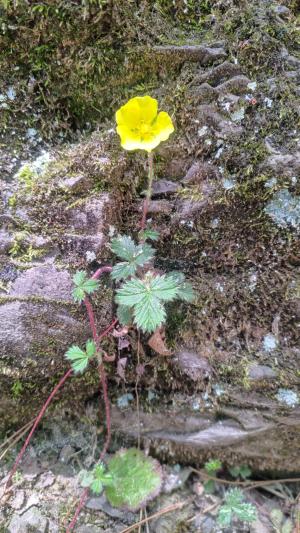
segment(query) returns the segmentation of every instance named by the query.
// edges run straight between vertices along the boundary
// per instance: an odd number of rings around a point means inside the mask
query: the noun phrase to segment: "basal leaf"
[[[108,471],[112,478],[112,482],[109,486],[105,487],[105,493],[107,498],[111,505],[128,509],[134,511],[144,506],[159,493],[161,487],[162,477],[161,467],[158,462],[137,449],[132,448],[127,450],[120,450],[110,461],[108,467]]]
[[[86,272],[84,271],[77,271],[73,277],[73,281],[76,286],[81,286],[87,278]]]
[[[85,296],[85,294],[84,290],[80,287],[75,287],[72,292],[72,295],[75,302],[79,302],[80,303],[84,300]]]
[[[226,527],[230,526],[232,518],[232,511],[230,507],[226,506],[223,505],[220,509],[218,515],[218,522],[220,526]]]
[[[175,299],[178,293],[178,285],[177,281],[173,276],[161,275],[154,275],[150,283],[151,292],[157,297],[162,300],[166,301],[170,301]]]
[[[82,350],[79,346],[73,345],[68,350],[65,355],[66,358],[70,361],[72,368],[75,374],[76,373],[83,372],[86,368],[88,364],[89,360],[89,358],[85,351]]]
[[[128,325],[132,324],[133,320],[132,308],[122,305],[118,305],[117,312],[117,317],[120,324],[124,326],[128,326]]]

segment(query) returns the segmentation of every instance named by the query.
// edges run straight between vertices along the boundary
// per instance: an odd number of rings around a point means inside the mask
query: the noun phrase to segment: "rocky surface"
[[[156,266],[162,271],[183,270],[196,289],[197,301],[189,306],[183,304],[170,306],[165,336],[176,356],[157,356],[142,338],[142,349],[133,331],[119,348],[116,363],[110,366],[110,395],[114,402],[113,417],[114,434],[120,445],[136,443],[138,432],[135,401],[138,348],[142,361],[139,366],[141,435],[143,446],[161,459],[199,467],[209,458],[220,458],[226,465],[247,464],[255,471],[295,474],[299,469],[299,208],[299,140],[295,126],[298,120],[299,66],[294,36],[295,16],[271,2],[249,2],[241,7],[228,0],[218,3],[217,18],[209,17],[201,31],[172,39],[176,44],[151,43],[144,54],[151,58],[141,83],[174,117],[177,132],[157,150],[155,196],[150,205],[149,224],[160,232]],[[6,429],[31,419],[57,379],[67,368],[63,355],[70,342],[82,343],[89,336],[84,315],[70,303],[71,275],[77,268],[93,270],[110,258],[107,243],[116,231],[135,232],[141,213],[146,170],[143,154],[122,154],[115,132],[104,125],[101,131],[54,155],[52,164],[40,173],[35,170],[16,175],[1,188],[0,276],[1,282],[0,312],[3,325],[0,335],[1,423]],[[21,493],[15,494],[12,507],[3,518],[7,527],[19,528],[19,516],[34,527],[57,528],[57,516],[35,499],[28,509]],[[81,405],[99,389],[93,368],[85,377],[71,381],[64,397],[69,407],[77,398]],[[99,331],[113,314],[111,287],[104,283],[96,305]],[[78,488],[74,480],[75,469],[61,482],[55,473],[53,499],[65,491],[69,498]],[[67,437],[58,452],[64,465],[78,449]],[[197,527],[213,531],[214,517],[200,517]],[[115,405],[121,387],[128,400],[125,411]],[[92,515],[87,514],[80,527],[93,531]],[[175,531],[164,521],[156,523],[154,531]],[[20,486],[16,489],[27,491],[39,492],[34,487]],[[103,528],[114,532],[112,522],[104,522]],[[96,517],[96,527],[102,527],[103,515]],[[102,500],[97,506],[109,514]]]

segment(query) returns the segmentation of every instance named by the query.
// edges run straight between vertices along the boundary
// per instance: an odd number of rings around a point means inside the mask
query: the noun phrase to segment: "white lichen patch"
[[[279,402],[291,408],[294,407],[299,404],[299,398],[297,394],[297,393],[292,390],[288,389],[281,389],[283,388],[279,389],[276,396]]]
[[[264,336],[263,341],[263,347],[265,351],[270,352],[276,349],[278,345],[278,342],[276,338],[272,333],[268,333],[268,334]]]
[[[285,189],[277,192],[274,196],[272,200],[265,206],[265,210],[266,214],[270,216],[275,223],[279,226],[285,228],[290,226],[296,229],[300,229],[300,196],[293,196],[289,191]]]

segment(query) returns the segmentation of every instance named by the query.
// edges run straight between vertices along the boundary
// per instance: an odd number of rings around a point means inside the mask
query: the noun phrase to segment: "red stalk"
[[[42,418],[47,408],[55,395],[65,382],[72,373],[73,371],[71,367],[61,379],[55,387],[44,404],[37,417],[23,445],[23,446],[16,459],[13,467],[10,472],[9,477],[6,483],[5,492],[9,487],[11,483],[13,477],[23,456],[32,437],[35,431],[37,426]]]

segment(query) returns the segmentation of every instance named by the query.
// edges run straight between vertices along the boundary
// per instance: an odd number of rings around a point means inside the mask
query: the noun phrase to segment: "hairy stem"
[[[31,430],[26,439],[23,446],[16,459],[13,467],[10,472],[8,480],[7,479],[5,490],[7,490],[11,484],[12,479],[17,470],[19,464],[37,427],[45,412],[50,403],[55,395],[65,382],[72,373],[73,372],[72,368],[68,370],[55,387],[44,404],[37,417],[31,429]]]
[[[149,152],[148,157],[148,186],[145,200],[144,201],[142,218],[141,225],[141,230],[144,230],[146,225],[146,218],[148,213],[149,205],[152,193],[152,186],[154,175],[153,154],[153,152]]]

